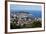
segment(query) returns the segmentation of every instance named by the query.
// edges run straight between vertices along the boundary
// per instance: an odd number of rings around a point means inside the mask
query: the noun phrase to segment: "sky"
[[[12,11],[18,12],[22,11],[29,12],[29,14],[31,14],[35,16],[36,17],[41,17],[41,6],[39,5],[40,6],[36,5],[24,5],[26,6],[22,5],[11,4],[10,7],[11,12],[14,12]]]
[[[13,11],[20,11],[24,10],[29,11],[41,11],[41,6],[35,5],[21,5],[11,4],[10,6],[10,10]]]

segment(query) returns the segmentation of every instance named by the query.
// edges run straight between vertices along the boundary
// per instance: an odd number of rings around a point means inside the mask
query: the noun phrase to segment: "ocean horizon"
[[[41,18],[41,14],[42,16],[41,11],[10,11],[11,15],[12,14],[16,13],[14,14],[21,12],[23,12],[31,14],[36,17],[37,17]]]

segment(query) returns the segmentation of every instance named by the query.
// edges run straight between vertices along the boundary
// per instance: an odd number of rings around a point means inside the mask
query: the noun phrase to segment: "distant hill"
[[[22,13],[31,14],[37,18],[39,18],[37,17],[41,18],[41,11],[12,11],[9,13],[13,14]]]

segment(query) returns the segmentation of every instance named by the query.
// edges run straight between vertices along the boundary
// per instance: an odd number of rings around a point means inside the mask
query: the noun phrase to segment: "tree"
[[[35,27],[41,27],[41,21],[33,21],[32,25],[30,25],[34,28]]]

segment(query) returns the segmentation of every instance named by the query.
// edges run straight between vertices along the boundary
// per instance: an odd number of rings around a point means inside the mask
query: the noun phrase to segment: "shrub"
[[[33,21],[31,26],[34,28],[35,27],[41,27],[41,21]]]

